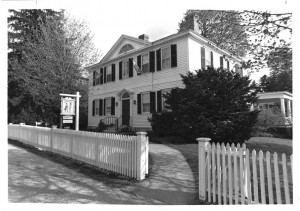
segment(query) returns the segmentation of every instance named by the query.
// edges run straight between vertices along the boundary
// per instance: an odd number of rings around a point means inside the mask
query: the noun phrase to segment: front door
[[[127,100],[122,100],[122,125],[131,125],[129,124],[130,120],[130,99],[125,99]]]

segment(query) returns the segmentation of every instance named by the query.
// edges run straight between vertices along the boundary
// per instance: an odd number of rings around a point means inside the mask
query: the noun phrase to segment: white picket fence
[[[289,204],[293,203],[292,198],[293,189],[292,172],[293,159],[292,154],[289,158],[283,153],[280,158],[276,152],[272,155],[268,152],[264,154],[261,150],[257,155],[255,149],[250,153],[245,144],[241,146],[219,144],[215,145],[208,142],[210,138],[198,138],[199,174],[199,198],[208,202],[218,204]]]
[[[148,154],[149,142],[145,132],[137,132],[137,136],[131,136],[112,134],[69,130],[22,125],[14,125],[10,124],[8,127],[8,138],[20,141],[24,143],[71,158],[105,169],[125,175],[140,180],[145,179],[145,175],[148,174]]]

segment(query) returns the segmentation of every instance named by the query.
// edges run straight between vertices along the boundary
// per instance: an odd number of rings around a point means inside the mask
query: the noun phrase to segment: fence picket
[[[257,169],[256,161],[257,161],[256,155],[256,151],[254,149],[252,152],[252,158],[253,174],[253,182],[254,186],[253,184],[254,192],[254,201],[255,203],[259,203],[258,192],[258,184]]]
[[[217,147],[217,182],[218,198],[218,204],[221,204],[221,174],[220,159],[220,145],[218,142]]]
[[[215,149],[215,145],[213,142],[211,151],[212,153],[212,187],[213,199],[213,203],[216,203],[216,171],[215,154],[216,150]]]
[[[269,150],[266,154],[266,158],[267,172],[267,176],[268,190],[269,204],[274,204],[273,195],[272,179],[271,169],[270,158],[270,153]]]
[[[228,158],[228,179],[229,195],[229,204],[233,204],[233,186],[232,181],[233,181],[232,177],[233,179],[232,172],[232,163],[231,159],[232,155],[232,148],[229,148],[228,151],[228,156],[227,154]]]
[[[274,166],[275,180],[276,196],[276,204],[282,204],[281,196],[280,183],[279,175],[278,160],[278,156],[276,152],[275,152],[273,156],[274,158]]]
[[[232,149],[235,151],[233,151],[234,167],[234,178],[239,178],[238,177],[237,162],[237,148]],[[236,179],[234,181],[234,190],[235,204],[239,204],[239,200],[238,187],[238,180]]]
[[[244,174],[245,170],[244,169],[244,163],[243,148],[240,148],[239,152],[240,164],[240,187],[241,195],[240,193],[241,197],[241,204],[245,204],[245,184],[244,182],[245,178]]]
[[[282,157],[282,164],[283,174],[284,188],[285,198],[285,202],[286,204],[290,204],[291,203],[290,200],[289,189],[288,184],[287,173],[286,160],[286,156],[283,152]]]
[[[207,151],[207,161],[208,159],[207,166],[207,173],[208,183],[207,181],[208,187],[208,202],[211,202],[211,181],[212,183],[211,178],[211,170],[212,166],[211,155],[212,155],[211,150],[211,146],[209,143]]]
[[[265,189],[265,183],[264,179],[265,181],[264,174],[264,167],[263,163],[264,159],[263,157],[263,153],[260,149],[259,154],[259,161],[260,173],[259,177],[260,175],[260,186],[261,196],[261,200],[262,204],[266,204]]]
[[[251,183],[250,165],[250,160],[249,162],[250,158],[249,149],[247,149],[246,152],[246,163],[245,168],[246,166],[247,181],[246,179],[247,187],[247,199],[249,205],[252,201],[252,198]]]
[[[223,143],[222,146],[222,170],[223,170],[222,174],[223,190],[223,204],[227,204],[227,190],[226,183],[227,179],[226,168],[226,156],[225,158],[226,152],[226,148]]]

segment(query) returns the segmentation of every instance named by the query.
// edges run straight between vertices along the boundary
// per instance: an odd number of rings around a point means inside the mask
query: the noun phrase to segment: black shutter
[[[112,81],[115,81],[115,64],[112,64]]]
[[[223,58],[224,57],[220,56],[220,68],[223,68]]]
[[[129,58],[129,77],[133,77],[133,58]]]
[[[162,94],[161,90],[159,91],[157,91],[157,111],[160,112],[162,111]]]
[[[214,67],[213,62],[213,52],[211,50],[211,67],[213,68]]]
[[[119,64],[119,80],[123,79],[122,78],[122,61],[120,61]]]
[[[177,67],[177,46],[178,45],[175,44],[171,45],[171,67],[174,68],[172,67]]]
[[[155,107],[156,109],[156,105],[155,92],[150,92],[150,113],[154,113],[156,111]]]
[[[140,114],[141,114],[141,94],[137,94],[137,102],[138,100],[137,107],[137,113]]]
[[[115,115],[115,99],[113,96],[111,99],[111,115]]]
[[[157,49],[159,50],[156,50],[156,57],[157,71],[160,71],[161,69],[161,49]]]
[[[106,67],[104,67],[104,81],[102,82],[106,83]]]
[[[137,57],[137,65],[141,70],[141,55],[140,55],[138,56]]]
[[[106,113],[106,99],[103,99],[103,114],[105,117]]]
[[[96,73],[97,72],[93,71],[93,86],[95,86],[95,77]]]
[[[99,115],[102,116],[103,114],[103,99],[99,99]]]
[[[100,71],[100,84],[103,84],[103,76],[104,78],[103,74],[104,76],[103,69],[104,68],[101,68]]]
[[[155,52],[153,51],[151,51],[150,54],[149,58],[150,57],[149,59],[150,61],[149,60],[150,64],[150,72],[155,72]]]
[[[231,70],[229,68],[229,61],[227,61],[227,70]]]
[[[201,68],[204,69],[205,69],[206,66],[205,61],[205,48],[203,47],[201,47]]]
[[[95,100],[93,100],[92,105],[92,116],[95,116]]]

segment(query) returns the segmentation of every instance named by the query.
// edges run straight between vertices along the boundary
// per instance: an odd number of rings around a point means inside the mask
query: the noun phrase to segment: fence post
[[[145,179],[146,169],[145,160],[146,162],[146,132],[136,132],[137,138],[137,171],[138,173],[137,178],[138,180],[142,180]]]
[[[201,200],[205,200],[206,198],[206,182],[205,180],[206,176],[205,165],[206,161],[205,150],[206,150],[210,140],[212,140],[209,138],[199,138],[195,139],[198,141],[198,156],[199,160],[198,165],[199,183],[199,199]]]

